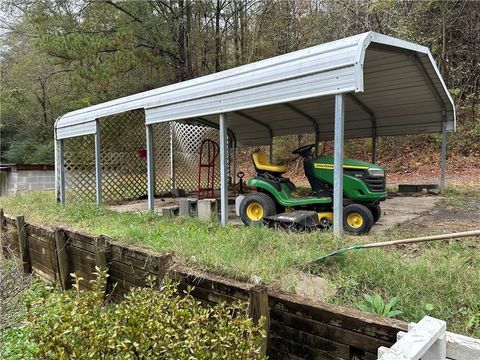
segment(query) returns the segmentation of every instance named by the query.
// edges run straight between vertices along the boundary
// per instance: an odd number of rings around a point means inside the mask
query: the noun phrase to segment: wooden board
[[[297,360],[304,359],[339,360],[350,360],[350,357],[346,358],[339,357],[334,353],[326,351],[313,349],[304,344],[300,344],[292,341],[283,337],[276,337],[274,336],[270,338],[270,358],[275,359],[293,359]]]
[[[338,327],[386,341],[393,344],[396,340],[396,335],[398,331],[403,331],[407,329],[407,324],[401,321],[379,317],[374,315],[364,313],[351,308],[325,303],[321,303],[313,304],[307,300],[292,299],[289,295],[276,293],[278,294],[269,294],[269,304],[271,309],[285,312],[299,316],[303,318],[308,319]]]
[[[75,231],[64,229],[65,235],[66,235],[67,245],[76,247],[92,253],[95,253],[95,248],[94,237],[90,236],[90,235]]]
[[[195,270],[186,268],[177,264],[169,271],[169,275],[172,279],[188,285],[194,286],[198,288],[202,288],[212,292],[242,300],[248,301],[250,296],[250,290],[253,285],[240,282]]]
[[[350,346],[334,341],[310,334],[310,333],[295,329],[276,322],[272,320],[271,327],[271,336],[283,339],[287,339],[292,342],[304,346],[306,346],[316,351],[327,352],[333,354],[338,357],[346,359],[350,359]]]
[[[346,344],[361,350],[374,353],[381,346],[389,346],[393,344],[390,342],[347,329],[341,327],[333,326],[329,324],[309,319],[293,314],[274,309],[270,309],[270,314],[272,322],[307,332],[316,336]]]

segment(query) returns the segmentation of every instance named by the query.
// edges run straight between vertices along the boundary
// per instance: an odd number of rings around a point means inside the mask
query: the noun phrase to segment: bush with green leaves
[[[147,288],[133,288],[119,301],[111,302],[102,289],[107,274],[97,269],[97,279],[92,282],[92,290],[80,290],[79,286],[82,279],[74,276],[75,290],[60,292],[54,292],[49,296],[39,300],[39,306],[42,311],[35,310],[29,322],[30,338],[36,343],[35,358],[48,359],[228,359],[261,359],[259,352],[265,333],[262,329],[262,320],[256,326],[247,315],[247,304],[237,303],[231,305],[221,304],[211,307],[206,307],[192,297],[188,291],[184,294],[178,293],[176,284],[168,280],[159,289],[151,279]]]
[[[393,309],[399,300],[396,296],[390,299],[389,303],[385,303],[383,299],[380,295],[376,294],[377,295],[372,295],[364,294],[363,296],[366,303],[358,305],[358,308],[363,311],[373,313],[378,315],[387,317],[392,318],[398,315],[402,314],[402,311]]]
[[[12,141],[8,149],[5,153],[5,161],[20,164],[54,164],[54,146],[53,141],[39,142],[26,139],[16,141]]]

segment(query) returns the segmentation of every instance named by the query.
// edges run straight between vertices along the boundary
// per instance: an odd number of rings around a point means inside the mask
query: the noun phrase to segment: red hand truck
[[[197,199],[206,198],[214,198],[215,196],[214,190],[215,172],[215,168],[216,160],[219,154],[219,147],[218,143],[210,139],[206,139],[201,142],[198,167],[198,184]],[[204,169],[206,172],[206,180],[203,174]],[[204,186],[202,185],[207,184]]]

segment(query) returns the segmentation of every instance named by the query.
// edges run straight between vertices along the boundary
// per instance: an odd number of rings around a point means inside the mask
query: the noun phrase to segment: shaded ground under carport
[[[442,198],[438,196],[400,196],[398,197],[392,197],[381,203],[382,212],[382,216],[378,223],[372,229],[371,234],[380,234],[401,224],[424,214],[434,209],[436,205]],[[127,212],[144,212],[148,211],[146,200],[139,200],[117,205],[113,205],[108,208],[122,213]],[[160,215],[163,208],[178,205],[179,198],[159,198],[155,200],[155,211]],[[239,218],[236,216],[234,206],[234,197],[231,196],[229,202],[229,220],[231,224],[238,225],[242,224]]]

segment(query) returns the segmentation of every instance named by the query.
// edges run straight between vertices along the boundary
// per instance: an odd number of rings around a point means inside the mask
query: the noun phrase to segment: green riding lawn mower
[[[307,196],[298,193],[295,185],[283,175],[288,169],[284,166],[270,164],[267,155],[262,152],[253,152],[252,157],[256,172],[256,176],[248,180],[247,185],[256,190],[246,194],[242,194],[242,189],[236,200],[237,213],[245,225],[262,224],[300,230],[327,229],[333,224],[333,197],[334,159],[330,156],[313,157],[312,150],[315,145],[311,144],[296,149],[292,153],[303,158],[304,171],[311,187],[311,193]],[[381,213],[380,202],[387,198],[385,175],[384,168],[374,164],[350,159],[344,159],[343,171],[344,201],[343,217],[344,229],[347,233],[360,235],[368,233],[374,224],[380,219]]]

